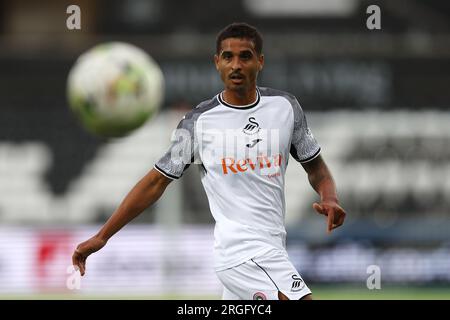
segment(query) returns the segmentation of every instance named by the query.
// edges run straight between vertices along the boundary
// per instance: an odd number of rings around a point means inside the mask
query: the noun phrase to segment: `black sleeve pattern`
[[[172,142],[167,152],[155,163],[154,168],[167,177],[173,179],[179,179],[187,168],[195,161],[197,162],[200,158],[198,155],[198,145],[195,140],[195,128],[196,122],[200,115],[218,105],[217,98],[203,102],[194,109],[185,115],[178,125],[172,136]]]
[[[290,152],[293,157],[299,162],[304,163],[312,160],[320,154],[321,149],[319,145],[313,135],[307,123],[306,117],[300,105],[294,97],[293,99],[289,99],[293,108],[294,114],[294,127],[292,137]]]

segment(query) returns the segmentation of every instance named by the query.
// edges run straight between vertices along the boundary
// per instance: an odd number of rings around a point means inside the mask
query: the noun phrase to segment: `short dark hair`
[[[263,42],[262,36],[256,28],[246,23],[236,23],[236,22],[229,25],[219,32],[216,39],[216,53],[218,54],[220,53],[221,45],[222,41],[229,38],[236,38],[247,39],[251,40],[254,44],[255,50],[259,56],[262,52]]]

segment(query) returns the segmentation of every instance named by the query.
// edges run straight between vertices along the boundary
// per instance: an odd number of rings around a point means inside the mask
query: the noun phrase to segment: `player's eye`
[[[231,53],[227,52],[225,52],[222,54],[222,58],[226,60],[230,60],[232,57]]]
[[[245,52],[244,52],[240,54],[240,58],[243,60],[248,60],[252,58],[252,53],[247,51]]]

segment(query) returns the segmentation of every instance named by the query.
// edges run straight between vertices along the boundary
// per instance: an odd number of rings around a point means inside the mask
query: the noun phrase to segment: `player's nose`
[[[239,58],[240,57],[234,57],[231,64],[231,67],[233,71],[240,70],[241,70],[241,62]]]

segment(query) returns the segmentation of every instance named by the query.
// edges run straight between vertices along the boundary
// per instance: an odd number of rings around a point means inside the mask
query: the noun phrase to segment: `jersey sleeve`
[[[291,101],[294,113],[294,125],[290,149],[290,153],[297,161],[301,163],[305,163],[314,159],[320,154],[321,148],[320,146],[314,137],[307,123],[306,117],[300,105],[296,99]]]
[[[183,173],[190,165],[194,161],[195,151],[194,135],[195,123],[191,113],[187,113],[179,123],[171,138],[171,145],[165,154],[155,163],[154,168],[167,177],[171,179],[179,179]]]

